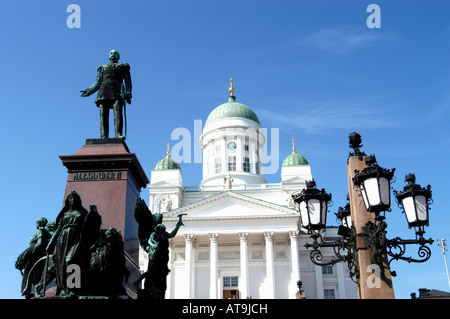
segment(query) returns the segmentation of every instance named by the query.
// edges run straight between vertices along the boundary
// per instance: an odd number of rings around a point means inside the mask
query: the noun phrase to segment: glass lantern
[[[423,227],[429,225],[429,205],[431,202],[432,193],[431,192],[431,186],[429,185],[425,188],[423,188],[419,185],[415,183],[416,178],[414,174],[407,174],[404,181],[408,183],[401,192],[394,191],[398,204],[404,211],[409,227],[409,228],[416,227],[423,230]]]
[[[292,196],[294,200],[298,204],[300,215],[301,225],[310,232],[317,231],[317,232],[326,227],[326,217],[328,209],[328,204],[331,200],[332,194],[326,193],[324,189],[320,190],[316,188],[316,182],[313,180],[306,183],[306,188],[299,193],[293,194]]]
[[[395,169],[390,170],[382,168],[376,163],[375,156],[366,156],[366,166],[361,172],[357,171],[353,180],[354,184],[360,187],[361,194],[367,211],[372,212],[378,215],[381,211],[386,211],[390,209],[390,182],[394,174]]]

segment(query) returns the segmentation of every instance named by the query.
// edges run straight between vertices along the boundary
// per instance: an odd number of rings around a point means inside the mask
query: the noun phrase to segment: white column
[[[248,233],[239,233],[240,239],[240,276],[239,287],[240,295],[242,299],[246,299],[249,295],[249,288],[248,265]]]
[[[243,167],[244,141],[244,137],[240,135],[238,135],[238,139],[235,141],[237,145],[236,150],[236,170],[239,171],[243,171]]]
[[[324,294],[323,279],[322,266],[315,265],[315,275],[316,283],[317,299],[324,299]]]
[[[194,264],[193,244],[194,234],[185,234],[185,263],[186,297],[187,299],[194,298],[195,287],[194,274],[195,273]]]
[[[294,284],[296,288],[297,286],[297,282],[301,279],[299,261],[298,237],[298,231],[291,231],[289,232],[291,247],[291,259],[292,277],[292,281]],[[294,299],[295,297],[295,293],[293,293]]]
[[[340,299],[346,299],[346,289],[345,285],[344,268],[344,263],[340,262],[336,264],[337,273],[338,281],[338,296],[336,296]]]
[[[274,262],[273,239],[273,232],[264,232],[265,241],[266,245],[266,271],[267,297],[269,299],[276,299],[275,280],[275,267]]]
[[[256,174],[257,153],[257,136],[258,132],[251,129],[249,133],[250,137],[249,142],[249,154],[250,159],[251,173]]]
[[[221,140],[221,145],[222,163],[222,172],[224,175],[227,174],[228,170],[228,164],[227,151],[226,138],[224,135]]]
[[[210,240],[210,299],[217,299],[218,297],[218,247],[217,242],[218,238],[218,234],[209,234]]]
[[[172,271],[167,275],[166,279],[167,277],[166,283],[167,287],[165,295],[165,299],[172,299],[171,294],[171,280],[173,272]],[[169,256],[168,265],[169,269],[172,269],[172,246],[173,245],[169,244]]]

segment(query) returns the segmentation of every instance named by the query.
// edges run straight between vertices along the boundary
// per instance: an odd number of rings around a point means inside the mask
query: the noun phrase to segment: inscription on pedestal
[[[122,179],[122,172],[118,171],[116,172],[83,172],[73,173],[73,181],[88,181],[107,180],[118,180]]]

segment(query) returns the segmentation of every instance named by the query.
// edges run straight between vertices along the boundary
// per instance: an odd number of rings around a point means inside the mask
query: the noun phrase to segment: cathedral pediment
[[[230,191],[226,191],[177,209],[170,212],[165,215],[164,219],[176,218],[180,214],[188,214],[182,219],[230,219],[269,218],[298,217],[298,213],[293,209],[288,208],[262,200],[243,195]]]

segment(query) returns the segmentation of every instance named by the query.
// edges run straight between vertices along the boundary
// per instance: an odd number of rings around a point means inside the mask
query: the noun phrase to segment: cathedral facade
[[[267,183],[264,177],[262,155],[266,139],[257,116],[249,107],[236,101],[232,84],[228,101],[213,109],[207,118],[200,140],[203,153],[203,178],[199,186],[184,186],[180,165],[170,155],[169,149],[164,158],[159,161],[151,172],[151,179],[149,187],[149,207],[152,213],[163,213],[165,226],[170,230],[174,228],[180,214],[187,214],[182,218],[187,227],[181,227],[177,235],[170,242],[169,274],[167,278],[166,298],[204,298],[208,299],[227,298],[296,298],[298,290],[297,282],[301,281],[305,297],[309,299],[338,298],[357,298],[357,286],[349,277],[345,263],[324,267],[314,265],[309,258],[311,250],[304,247],[305,243],[313,241],[300,228],[298,211],[294,206],[291,195],[306,187],[306,181],[313,179],[310,165],[303,155],[298,154],[294,146],[282,163],[280,183]],[[140,268],[144,271],[147,267],[146,252],[140,250]],[[327,228],[327,238],[337,237],[337,228]],[[322,249],[323,256],[333,256],[333,251]]]

